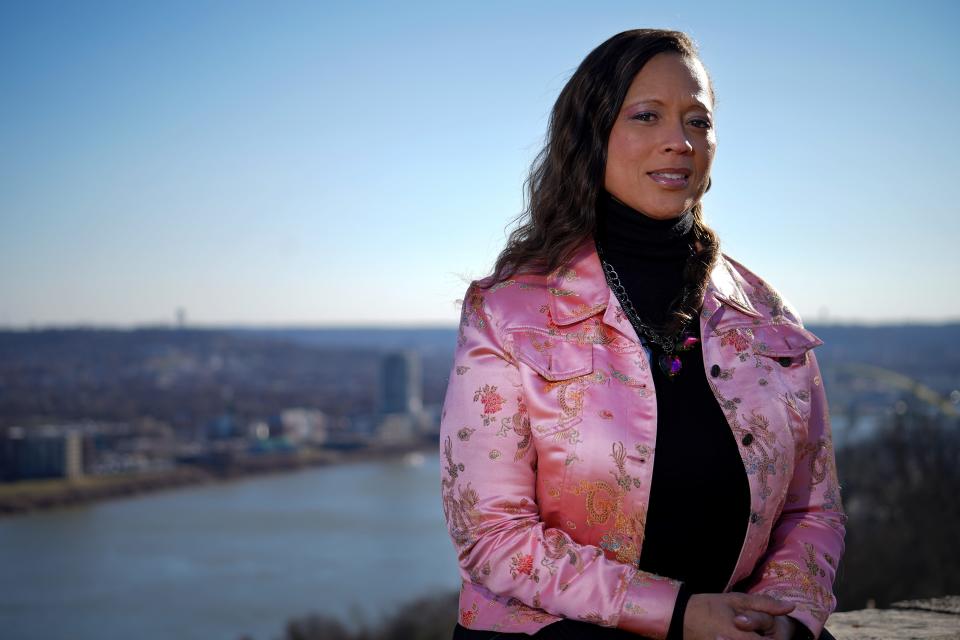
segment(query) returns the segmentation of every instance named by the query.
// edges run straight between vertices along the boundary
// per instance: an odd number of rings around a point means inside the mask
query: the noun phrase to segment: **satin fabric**
[[[680,585],[676,580],[638,570],[656,443],[656,397],[649,362],[637,336],[606,283],[592,239],[581,246],[569,263],[547,275],[521,275],[487,288],[473,282],[465,295],[456,352],[441,419],[442,491],[445,519],[457,552],[462,580],[458,622],[467,628],[531,634],[565,617],[658,639],[665,638]],[[796,603],[793,615],[817,636],[836,603],[831,587],[843,549],[845,518],[840,500],[826,397],[813,348],[823,343],[803,326],[797,314],[771,286],[731,258],[722,255],[711,272],[699,317],[705,374],[736,440],[750,486],[750,515],[743,547],[725,589],[768,594]]]

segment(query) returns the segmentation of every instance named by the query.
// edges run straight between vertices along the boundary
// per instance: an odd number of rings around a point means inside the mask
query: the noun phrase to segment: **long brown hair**
[[[596,203],[603,187],[609,135],[633,79],[653,56],[666,51],[698,59],[694,42],[683,32],[657,29],[638,29],[623,32],[611,37],[588,54],[563,88],[551,112],[545,145],[534,161],[526,183],[527,199],[525,208],[516,221],[521,224],[509,235],[507,244],[497,258],[493,272],[484,282],[487,287],[521,272],[546,274],[568,261],[579,245],[596,232]],[[674,310],[673,319],[679,325],[697,314],[709,270],[719,254],[719,241],[715,233],[704,224],[701,205],[698,201],[692,210],[694,218],[694,237],[698,244],[697,259],[688,262],[685,277],[688,303]]]

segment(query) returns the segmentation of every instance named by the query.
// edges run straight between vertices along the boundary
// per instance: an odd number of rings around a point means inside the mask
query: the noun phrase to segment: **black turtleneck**
[[[658,417],[654,468],[639,568],[683,581],[683,587],[669,637],[681,638],[683,610],[691,593],[721,593],[735,568],[746,532],[750,507],[749,483],[731,430],[708,384],[700,345],[682,354],[682,369],[674,379],[668,379],[657,364],[660,348],[650,343]],[[674,219],[656,220],[604,194],[599,203],[597,240],[607,261],[613,266],[639,316],[649,324],[662,324],[683,284],[683,270],[693,242],[693,214],[689,211]],[[700,337],[699,321],[689,327]]]
[[[693,224],[694,220],[691,210],[671,219],[656,219],[649,217],[626,205],[604,192],[598,208],[598,240],[608,261],[613,264],[627,292],[639,292],[629,297],[641,318],[656,325],[662,324],[672,302],[682,288],[684,266],[691,251]]]

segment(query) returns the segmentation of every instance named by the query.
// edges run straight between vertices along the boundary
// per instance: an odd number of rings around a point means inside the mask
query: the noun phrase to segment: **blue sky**
[[[953,2],[768,3],[530,2],[442,3],[200,2],[5,2],[0,11],[0,327],[87,324],[122,326],[171,321],[181,306],[191,324],[454,324],[467,280],[487,273],[522,202],[522,181],[542,141],[549,109],[563,84],[586,53],[618,30],[647,26],[683,29],[695,38],[716,85],[718,150],[705,210],[726,251],[778,287],[808,321],[960,320],[959,206],[952,190],[960,178],[960,130],[957,125],[960,4]]]

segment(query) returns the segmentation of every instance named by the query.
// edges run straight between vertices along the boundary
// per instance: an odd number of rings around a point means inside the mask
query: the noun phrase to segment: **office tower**
[[[397,413],[419,413],[422,409],[422,376],[419,356],[414,352],[406,351],[387,354],[381,363],[380,398],[380,412],[384,414]]]

